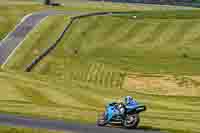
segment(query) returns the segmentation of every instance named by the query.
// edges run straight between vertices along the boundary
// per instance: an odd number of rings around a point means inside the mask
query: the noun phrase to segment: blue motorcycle
[[[144,111],[146,110],[146,106],[144,105],[142,105],[136,102],[133,104],[129,106],[127,106],[122,103],[120,103],[112,102],[107,105],[105,109],[105,112],[100,115],[97,121],[97,125],[100,126],[106,126],[108,124],[112,125],[116,124],[120,125],[119,124],[126,128],[137,128],[138,125],[140,120],[139,113]]]

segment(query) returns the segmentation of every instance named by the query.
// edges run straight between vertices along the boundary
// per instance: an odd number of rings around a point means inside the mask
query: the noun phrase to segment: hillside
[[[182,74],[199,74],[198,67],[199,69],[199,45],[198,47],[200,33],[198,32],[199,26],[199,19],[192,17],[195,19],[185,18],[176,18],[170,17],[166,18],[158,17],[154,18],[150,16],[146,17],[136,13],[132,13],[138,17],[135,19],[128,17],[121,18],[116,16],[110,17],[93,17],[86,19],[82,19],[74,24],[71,29],[62,40],[61,45],[63,45],[65,52],[66,58],[69,58],[74,55],[71,51],[78,48],[78,56],[83,60],[98,62],[116,67],[124,71],[133,72],[153,73]]]
[[[140,128],[143,128],[147,130],[167,130],[176,133],[188,132],[197,133],[199,129],[198,123],[200,122],[199,113],[200,109],[198,105],[200,98],[185,97],[167,96],[162,96],[150,95],[142,93],[138,93],[122,89],[117,89],[100,87],[96,85],[80,82],[73,82],[65,80],[64,83],[58,80],[50,79],[48,77],[36,74],[30,74],[24,73],[24,74],[9,72],[0,72],[0,83],[3,88],[7,88],[1,91],[0,98],[1,112],[13,113],[20,115],[26,115],[36,117],[48,117],[54,119],[61,119],[85,122],[94,123],[98,113],[103,110],[104,106],[108,101],[117,100],[125,95],[132,95],[142,103],[146,104],[148,106],[148,110],[146,113],[142,113],[142,119]],[[90,117],[89,118],[87,114],[89,113]]]
[[[140,5],[134,6],[136,5],[117,4],[107,3],[103,5],[102,5],[97,2],[83,2],[71,0],[61,0],[57,2],[64,2],[66,6],[56,7],[50,7],[42,5],[40,1],[36,0],[2,0],[4,1],[0,3],[0,40],[2,40],[15,26],[15,25],[19,23],[23,16],[24,16],[30,13],[47,10],[55,10],[74,11],[100,11],[105,11],[113,10],[117,11],[121,10],[125,11],[134,10],[147,10],[162,9],[158,6],[150,6]],[[167,6],[163,8],[166,9],[177,8],[172,6]]]
[[[95,123],[97,115],[104,109],[104,105],[108,102],[116,100],[126,95],[131,95],[149,108],[146,112],[141,114],[141,125],[139,128],[147,130],[155,130],[168,131],[174,133],[198,133],[200,129],[199,125],[200,121],[200,109],[199,105],[200,97],[200,73],[198,69],[200,64],[199,47],[200,27],[199,10],[182,10],[169,7],[162,9],[162,6],[157,7],[141,5],[137,6],[128,6],[121,4],[116,4],[106,3],[106,7],[100,6],[97,2],[92,8],[92,2],[85,4],[81,3],[79,7],[81,11],[94,11],[117,10],[131,10],[131,13],[119,14],[111,14],[108,16],[101,16],[82,18],[75,21],[54,50],[47,56],[29,73],[24,72],[26,66],[30,63],[50,45],[54,42],[60,33],[69,22],[70,16],[52,16],[47,18],[32,31],[28,35],[12,57],[5,66],[3,70],[0,69],[0,84],[2,89],[0,95],[0,103],[1,107],[0,112],[36,117],[56,119],[86,123]],[[77,4],[69,9],[65,6],[58,10],[73,10],[78,8]],[[70,2],[72,6],[75,3]]]
[[[198,11],[191,11],[184,14],[180,11],[171,11],[159,12],[154,11],[152,12],[138,12],[122,15],[92,17],[81,19],[75,22],[59,44],[58,47],[36,66],[33,71],[41,74],[48,75],[61,80],[67,79],[92,83],[106,87],[128,88],[129,89],[133,88],[140,92],[144,92],[152,94],[161,94],[172,95],[199,96],[200,93],[199,88],[199,62],[198,58],[199,53],[198,46],[198,39],[200,35],[198,31],[200,26],[199,24]],[[33,31],[25,41],[23,45],[17,51],[13,57],[6,65],[7,68],[19,71],[24,71],[28,64],[42,52],[50,44],[54,42],[57,33],[61,32],[63,26],[68,24],[67,21],[57,21],[58,18],[63,20],[62,16],[58,17],[51,17]],[[55,38],[47,39],[46,34],[48,25],[52,27],[48,37],[53,36]],[[55,27],[55,21],[59,22],[60,28]],[[133,14],[137,16],[137,19],[132,18]],[[149,82],[154,82],[157,84],[149,84]],[[138,76],[137,73],[143,73]],[[35,36],[36,32],[38,36]],[[37,43],[39,45],[33,45]],[[136,79],[133,77],[139,77]]]
[[[72,51],[77,48],[78,52],[78,56],[83,60],[87,59],[90,62],[96,62],[112,66],[123,71],[130,72],[156,73],[167,74],[175,74],[198,75],[199,61],[199,45],[198,47],[200,33],[198,31],[200,26],[199,24],[198,11],[188,12],[184,14],[180,12],[176,14],[173,14],[177,12],[168,12],[164,11],[160,13],[152,12],[153,13],[139,12],[131,13],[126,16],[120,15],[93,17],[86,18],[75,22],[59,44],[60,45],[57,49],[58,53],[66,59],[74,55]],[[137,16],[137,19],[132,18],[133,14]],[[20,65],[19,61],[16,65]],[[24,54],[26,57],[26,53],[20,53]],[[26,59],[30,62],[32,60]],[[26,40],[25,43],[30,41]],[[66,50],[64,51],[58,51],[60,50]],[[25,68],[21,66],[21,68]]]

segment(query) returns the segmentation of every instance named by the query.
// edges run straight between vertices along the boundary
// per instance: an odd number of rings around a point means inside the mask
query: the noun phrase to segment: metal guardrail
[[[33,68],[34,67],[46,56],[54,49],[55,49],[55,48],[61,40],[63,37],[66,31],[68,31],[68,30],[72,24],[74,20],[75,19],[71,19],[69,23],[65,28],[64,30],[60,35],[54,44],[53,44],[48,48],[40,55],[31,62],[32,63],[28,65],[25,70],[26,72],[30,72]]]

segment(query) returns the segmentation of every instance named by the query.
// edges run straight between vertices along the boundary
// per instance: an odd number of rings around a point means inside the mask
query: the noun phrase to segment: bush
[[[44,4],[46,5],[50,5],[51,3],[51,1],[49,0],[44,0]]]

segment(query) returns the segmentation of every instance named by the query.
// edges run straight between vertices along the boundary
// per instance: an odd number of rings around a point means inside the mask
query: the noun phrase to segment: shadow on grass
[[[160,132],[161,130],[162,129],[151,127],[153,126],[138,126],[140,127],[136,129],[138,130],[142,130],[149,131],[155,131]]]

